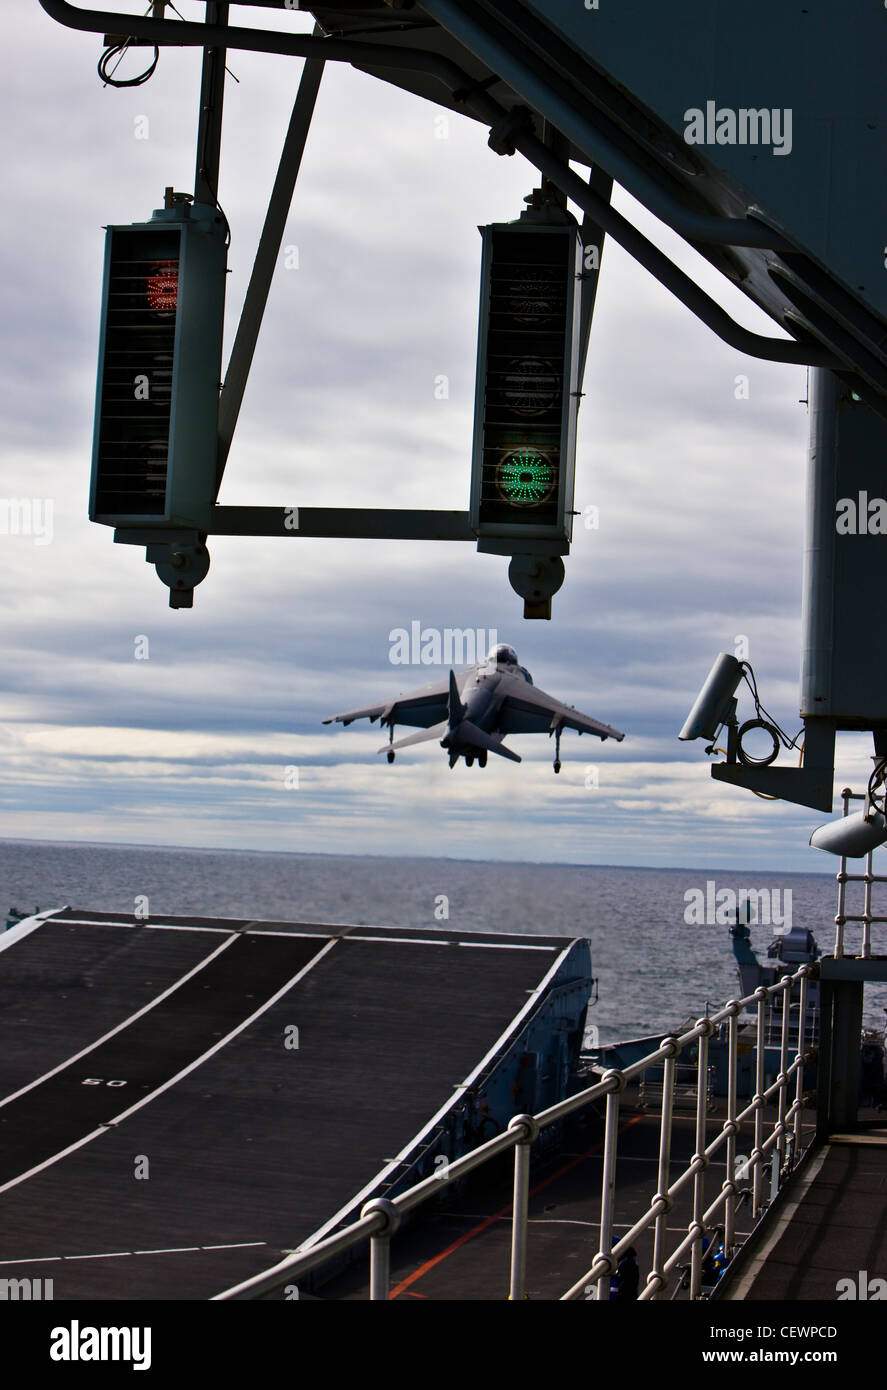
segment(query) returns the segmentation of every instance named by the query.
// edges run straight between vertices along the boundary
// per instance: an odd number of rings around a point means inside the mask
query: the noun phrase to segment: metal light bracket
[[[711,775],[715,780],[823,811],[832,811],[834,775],[835,727],[828,721],[810,719],[805,722],[803,765],[798,768],[767,766],[750,766],[738,761],[738,725],[729,726],[727,761],[711,766]]]

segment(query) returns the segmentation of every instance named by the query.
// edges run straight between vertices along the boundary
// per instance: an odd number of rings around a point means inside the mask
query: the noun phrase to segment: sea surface
[[[741,905],[745,893],[767,891],[772,924],[751,919],[751,942],[760,957],[787,921],[812,930],[822,951],[833,950],[836,885],[833,876],[680,869],[562,866],[430,859],[308,855],[31,841],[0,840],[0,914],[13,905],[22,911],[67,906],[132,914],[144,896],[151,916],[170,913],[301,921],[552,934],[590,937],[599,1000],[587,1014],[602,1043],[667,1031],[738,994],[738,981],[727,925],[709,919],[729,909],[731,892]],[[884,1029],[887,986],[867,986],[865,1027]],[[847,911],[861,912],[861,886],[850,885]],[[848,949],[859,940],[859,926],[847,926]],[[874,935],[874,950],[887,954],[887,936]]]

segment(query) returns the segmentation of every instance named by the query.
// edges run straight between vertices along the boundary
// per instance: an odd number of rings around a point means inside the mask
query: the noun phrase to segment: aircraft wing
[[[558,727],[573,729],[580,733],[591,733],[603,739],[612,738],[621,742],[626,735],[608,725],[585,715],[519,678],[513,678],[509,681],[508,692],[500,708],[499,728],[506,734],[551,732]]]
[[[367,718],[372,722],[380,718],[385,725],[390,723],[427,728],[447,720],[449,696],[449,674],[437,682],[415,691],[404,694],[390,701],[334,715],[322,721],[326,723],[342,722],[345,726],[360,718]],[[456,678],[460,689],[464,680],[464,676]]]

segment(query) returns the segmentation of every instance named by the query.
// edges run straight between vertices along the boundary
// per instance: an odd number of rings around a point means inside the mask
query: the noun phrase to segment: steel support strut
[[[312,58],[305,62],[265,219],[230,358],[220,399],[219,426],[218,485],[220,486],[241,406],[261,324],[315,106],[324,66],[324,61]]]
[[[205,49],[202,71],[195,177],[195,202],[218,206],[220,159],[226,56],[224,46]],[[206,0],[206,24],[211,27],[227,27],[229,5],[215,0]]]

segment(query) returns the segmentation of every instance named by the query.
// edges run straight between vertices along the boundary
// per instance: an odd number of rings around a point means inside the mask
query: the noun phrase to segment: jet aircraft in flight
[[[561,772],[560,737],[564,728],[622,741],[624,734],[604,723],[584,715],[534,686],[530,673],[519,664],[515,650],[504,643],[493,646],[486,659],[457,676],[451,669],[448,678],[384,703],[331,716],[324,723],[342,722],[345,726],[362,717],[389,727],[389,742],[377,751],[387,753],[388,763],[394,762],[397,750],[436,738],[447,753],[451,769],[462,756],[468,766],[486,766],[489,751],[519,763],[522,758],[503,743],[508,734],[547,732],[555,737],[554,773]],[[394,741],[395,725],[419,726],[421,732]]]

